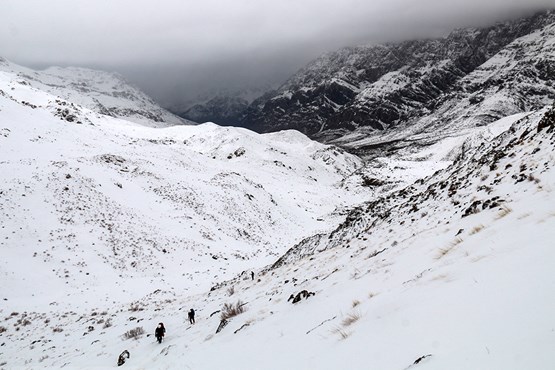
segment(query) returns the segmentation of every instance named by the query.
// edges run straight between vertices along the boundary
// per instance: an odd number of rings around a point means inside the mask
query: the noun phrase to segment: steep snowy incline
[[[360,187],[343,188],[342,181],[361,166],[361,160],[336,148],[317,143],[296,132],[260,135],[244,129],[224,128],[211,124],[154,129],[102,115],[39,90],[10,73],[0,72],[0,210],[2,224],[0,235],[2,296],[14,310],[52,303],[71,306],[76,299],[92,304],[114,300],[114,291],[120,299],[133,300],[159,288],[174,292],[206,290],[214,283],[252,266],[267,264],[299,240],[315,232],[330,229],[342,221],[341,209],[350,207],[369,196],[369,191]],[[134,289],[127,288],[130,281],[141,282]]]
[[[135,368],[243,369],[248,368],[279,369],[376,369],[387,370],[494,369],[515,370],[525,368],[549,370],[555,365],[554,296],[547,293],[555,290],[555,248],[555,220],[553,191],[555,187],[555,107],[503,119],[494,138],[483,137],[481,146],[440,171],[394,193],[355,208],[340,227],[299,243],[274,265],[257,271],[255,281],[245,274],[220,284],[205,293],[186,296],[155,292],[129,305],[114,296],[114,305],[100,304],[95,308],[76,301],[70,312],[53,307],[48,311],[9,312],[3,309],[5,345],[0,348],[6,367],[105,368],[115,366],[118,354],[127,349],[131,355],[124,366]],[[157,323],[163,321],[169,330],[162,344],[156,343],[151,333]],[[222,324],[222,314],[232,314],[224,304],[243,307]],[[196,325],[186,322],[186,310],[197,309]],[[310,296],[292,304],[291,297],[305,290]],[[140,285],[140,281],[129,282],[129,290]]]
[[[0,57],[0,71],[17,74],[19,83],[28,84],[40,90],[51,93],[59,98],[90,109],[98,113],[135,122],[146,126],[161,127],[176,125],[192,124],[192,123],[173,114],[161,107],[149,97],[137,88],[131,85],[118,74],[84,68],[70,67],[65,68],[53,67],[40,71],[30,69],[11,63]]]

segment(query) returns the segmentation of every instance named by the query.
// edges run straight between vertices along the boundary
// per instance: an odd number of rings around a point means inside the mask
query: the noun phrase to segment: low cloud
[[[554,6],[553,0],[350,0],[283,0],[279,1],[253,0],[213,0],[193,1],[171,0],[94,0],[1,0],[0,47],[2,56],[15,62],[31,66],[64,65],[90,66],[108,70],[117,70],[166,103],[176,104],[206,87],[230,87],[241,84],[251,85],[282,80],[320,53],[344,46],[442,35],[456,27],[481,25]]]

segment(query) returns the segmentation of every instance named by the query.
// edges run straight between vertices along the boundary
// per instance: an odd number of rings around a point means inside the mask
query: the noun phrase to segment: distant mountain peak
[[[120,74],[79,67],[61,67],[55,66],[42,70],[35,70],[17,65],[9,62],[5,59],[0,59],[0,71],[16,74],[37,88],[58,96],[63,99],[85,107],[102,114],[124,119],[148,126],[162,127],[176,125],[188,124],[192,123],[177,116],[161,107],[142,91],[128,82]]]

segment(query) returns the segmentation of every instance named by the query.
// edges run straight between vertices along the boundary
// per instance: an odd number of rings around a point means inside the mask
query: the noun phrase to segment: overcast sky
[[[555,0],[228,0],[0,0],[0,55],[16,63],[34,67],[53,65],[77,65],[117,71],[165,103],[177,103],[193,93],[204,91],[208,88],[281,81],[321,53],[345,46],[443,35],[455,27],[482,25],[548,7],[555,7]]]

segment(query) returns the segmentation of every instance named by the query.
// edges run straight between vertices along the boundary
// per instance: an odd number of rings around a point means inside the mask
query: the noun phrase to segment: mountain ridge
[[[310,63],[286,82],[277,90],[255,101],[238,120],[240,124],[262,132],[291,128],[297,129],[320,141],[326,142],[331,141],[349,148],[352,133],[362,137],[373,132],[394,129],[402,123],[406,127],[419,124],[419,120],[432,120],[438,118],[433,114],[451,101],[459,102],[465,99],[479,108],[481,104],[479,93],[485,87],[514,87],[509,93],[517,91],[522,86],[552,81],[554,73],[549,73],[553,68],[552,46],[544,44],[554,38],[552,26],[555,22],[555,11],[544,11],[527,18],[500,23],[494,26],[480,29],[460,29],[441,39],[420,40],[369,46],[350,47],[326,54]],[[530,56],[523,51],[517,57],[522,59],[522,71],[502,76],[497,80],[489,76],[473,82],[473,86],[467,87],[465,79],[501,52],[510,51],[514,42],[531,34],[536,34],[536,40],[530,40]],[[528,101],[526,96],[520,96],[520,110],[536,109],[550,102],[544,100],[540,102]],[[555,94],[552,87],[547,87],[543,94],[554,100]],[[494,120],[506,115],[517,113],[513,110],[490,118]],[[530,67],[525,65],[536,58],[543,61]],[[533,49],[536,45],[545,46],[543,50]],[[483,118],[487,119],[488,112],[484,112]]]
[[[121,118],[152,127],[164,127],[174,125],[192,124],[193,123],[177,116],[161,107],[142,91],[128,82],[124,77],[117,73],[101,71],[82,67],[50,67],[43,70],[35,70],[12,63],[1,57],[0,62],[0,71],[17,74],[21,80],[44,91],[56,95],[60,98],[90,109],[98,113],[114,117]]]

